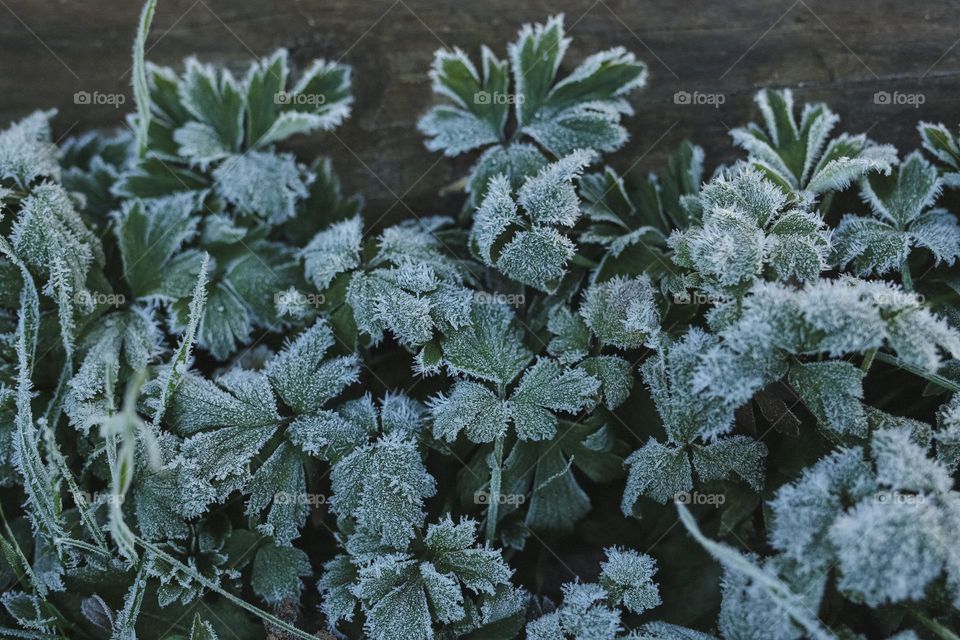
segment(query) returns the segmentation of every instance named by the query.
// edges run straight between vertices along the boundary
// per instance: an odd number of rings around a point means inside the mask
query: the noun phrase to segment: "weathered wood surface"
[[[160,0],[149,44],[151,61],[174,65],[190,52],[206,60],[240,64],[283,45],[300,64],[318,56],[343,60],[354,66],[356,103],[353,117],[337,132],[298,141],[294,148],[305,155],[330,154],[349,189],[365,193],[368,219],[397,220],[411,211],[421,215],[452,209],[454,204],[436,196],[440,188],[459,177],[471,159],[448,160],[425,151],[414,122],[434,100],[426,74],[435,48],[456,45],[475,55],[483,42],[501,52],[521,25],[563,10],[574,41],[564,66],[568,69],[591,51],[624,44],[649,64],[650,85],[633,100],[638,114],[627,122],[633,139],[610,160],[620,169],[653,170],[682,138],[691,137],[707,149],[708,160],[730,160],[728,129],[757,117],[751,98],[758,86],[793,86],[799,100],[826,100],[841,114],[843,127],[907,149],[918,144],[914,126],[917,119],[938,120],[955,127],[960,119],[960,6],[944,0],[926,2],[807,0],[721,2],[716,0],[562,0],[522,2],[515,0]],[[104,105],[77,105],[72,97],[76,91],[129,94],[130,45],[141,3],[131,0],[0,0],[0,120],[6,121],[38,107],[58,107],[58,134],[118,124],[132,100],[118,109]],[[723,93],[723,105],[676,105],[675,92]],[[922,95],[922,105],[875,103],[877,92]]]

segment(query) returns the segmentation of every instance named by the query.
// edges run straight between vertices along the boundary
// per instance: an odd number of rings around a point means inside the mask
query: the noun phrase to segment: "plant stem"
[[[23,575],[19,575],[14,566],[11,566],[19,582],[28,588],[32,585],[44,599],[47,594],[46,587],[36,578],[29,560],[22,550],[7,520],[3,511],[2,506],[0,506],[0,520],[9,539],[8,543],[16,554],[22,565]]]
[[[960,640],[960,637],[937,621],[932,619],[912,608],[908,609],[913,617],[938,638],[945,640]]]
[[[486,539],[492,545],[495,540],[501,489],[502,481],[502,463],[504,443],[504,435],[500,435],[495,439],[493,452],[490,463],[491,478],[490,479],[487,512]]]
[[[911,293],[914,289],[914,286],[907,259],[904,259],[901,264],[901,278],[903,289]]]
[[[877,352],[876,359],[910,372],[953,392],[960,392],[960,384],[954,381],[935,373],[931,373],[913,365],[904,362],[895,356],[882,352]]]
[[[152,543],[137,537],[135,542],[144,548],[185,573],[198,583],[214,592],[241,608],[269,623],[285,631],[292,636],[306,640],[316,640],[316,636],[310,634],[277,617],[253,605],[225,590],[216,583],[204,577],[194,569],[182,563]]]
[[[864,373],[868,372],[872,365],[872,363],[877,354],[878,350],[875,348],[869,350],[864,354],[864,358],[861,365],[861,369]]]

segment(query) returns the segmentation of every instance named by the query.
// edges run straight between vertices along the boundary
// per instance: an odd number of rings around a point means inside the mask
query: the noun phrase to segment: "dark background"
[[[588,53],[621,44],[649,64],[649,86],[632,99],[638,113],[626,123],[633,136],[628,146],[609,159],[618,169],[655,170],[677,142],[689,137],[706,148],[709,166],[734,158],[727,130],[758,117],[751,98],[759,86],[794,87],[797,102],[825,99],[842,117],[841,127],[853,133],[868,131],[871,137],[906,150],[919,145],[914,126],[918,119],[941,121],[955,128],[960,97],[960,5],[946,1],[869,0],[860,2],[808,0],[767,1],[569,0],[522,2],[515,0],[160,0],[147,48],[152,62],[178,66],[185,54],[239,66],[282,45],[301,66],[316,56],[341,59],[354,67],[355,106],[352,118],[336,132],[298,139],[293,147],[305,157],[329,154],[349,190],[365,194],[367,220],[394,221],[413,211],[418,215],[455,212],[455,202],[436,197],[439,189],[461,177],[474,156],[453,161],[426,151],[414,123],[434,100],[427,73],[435,48],[460,46],[477,60],[480,43],[487,43],[501,56],[521,25],[563,10],[573,42],[562,68],[570,70]],[[0,0],[0,119],[4,123],[38,108],[57,107],[56,135],[74,134],[91,128],[115,126],[133,106],[129,87],[130,51],[141,3],[131,0]],[[122,107],[74,104],[74,91],[124,92],[128,98]],[[676,91],[724,94],[722,106],[674,104]],[[921,106],[875,104],[875,92],[921,94]]]

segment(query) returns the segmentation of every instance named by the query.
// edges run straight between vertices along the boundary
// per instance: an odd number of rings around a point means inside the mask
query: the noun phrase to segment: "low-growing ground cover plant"
[[[179,69],[155,67],[143,59],[154,3],[147,2],[134,46],[135,111],[121,130],[52,142],[50,112],[38,111],[0,131],[0,605],[0,638],[49,638],[296,638],[609,640],[956,639],[960,621],[960,494],[954,489],[960,450],[960,226],[942,196],[960,183],[960,142],[944,125],[920,123],[917,150],[904,150],[836,130],[839,119],[825,104],[795,104],[791,90],[763,90],[755,96],[760,120],[731,132],[740,159],[718,167],[693,143],[683,143],[658,175],[622,175],[603,158],[628,140],[631,95],[647,81],[644,64],[620,47],[569,62],[562,15],[522,29],[504,53],[484,46],[478,60],[459,49],[438,51],[429,74],[438,102],[419,121],[428,152],[472,156],[461,210],[378,228],[364,222],[361,197],[344,194],[329,159],[296,157],[283,146],[290,137],[345,125],[352,103],[349,66],[324,60],[296,69],[282,49],[239,74],[189,57]]]

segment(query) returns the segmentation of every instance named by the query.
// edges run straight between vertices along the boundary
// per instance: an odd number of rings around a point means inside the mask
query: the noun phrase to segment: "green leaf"
[[[253,475],[247,486],[249,497],[246,506],[246,514],[253,516],[257,516],[270,507],[263,523],[257,526],[260,532],[273,538],[277,545],[289,546],[292,540],[297,538],[310,510],[307,498],[305,476],[300,456],[295,447],[282,442]]]
[[[59,181],[60,171],[57,146],[53,144],[49,120],[57,113],[54,109],[49,111],[37,111],[0,132],[0,177],[12,180],[19,184],[21,188],[25,188],[40,177],[49,177]]]
[[[449,396],[438,396],[431,400],[430,406],[433,417],[433,432],[435,437],[453,442],[462,430],[472,442],[491,442],[497,437],[504,435],[507,430],[507,407],[496,395],[483,384],[467,381],[456,381]]]
[[[291,154],[280,154],[256,151],[249,151],[243,154],[231,156],[219,165],[213,172],[215,190],[222,198],[235,207],[240,214],[257,217],[274,225],[294,217],[296,203],[308,195],[303,169]]]
[[[228,71],[216,69],[209,65],[201,64],[196,58],[190,57],[185,62],[185,69],[178,87],[179,98],[184,108],[199,122],[210,126],[214,131],[218,140],[228,152],[240,151],[243,135],[243,124],[245,101],[242,88]]]
[[[195,235],[197,220],[195,214],[197,203],[193,194],[184,193],[146,202],[136,201],[126,203],[116,222],[115,230],[123,264],[124,278],[137,298],[172,300],[188,296],[196,279],[202,257],[199,252],[192,250],[183,251],[183,245]]]
[[[517,119],[520,127],[532,120],[534,114],[542,105],[546,99],[570,41],[564,34],[563,15],[550,17],[545,24],[524,25],[518,35],[518,39],[507,47],[518,97]]]
[[[659,334],[660,315],[654,300],[653,289],[649,278],[645,275],[632,279],[618,276],[601,284],[594,284],[585,292],[580,309],[580,313],[587,325],[602,343],[612,345],[622,349],[630,349],[639,347]]]
[[[763,490],[765,461],[768,451],[763,443],[744,436],[733,436],[719,439],[709,445],[693,445],[693,460],[694,466],[701,481],[708,482],[725,478],[732,473],[746,481],[757,493]]]
[[[532,356],[523,343],[523,331],[509,307],[498,304],[474,304],[471,313],[471,324],[441,341],[446,365],[453,371],[503,385],[512,382],[528,364]]]
[[[597,379],[578,369],[564,369],[558,362],[548,359],[539,359],[534,365],[527,369],[506,405],[518,435],[523,440],[536,440],[551,439],[556,433],[557,419],[553,412],[558,411],[574,414],[594,406],[596,393],[600,385]]]
[[[309,559],[305,552],[294,547],[279,546],[269,543],[258,550],[254,560],[251,583],[254,592],[270,605],[276,605],[282,602],[299,603],[302,588],[300,578],[312,574]]]
[[[790,367],[789,382],[822,426],[841,434],[862,437],[867,436],[867,419],[862,405],[864,372],[849,362],[840,361],[795,363]]]
[[[631,611],[638,614],[661,604],[659,591],[652,578],[658,569],[655,560],[646,554],[641,554],[629,549],[607,548],[605,552],[607,557],[606,561],[601,563],[599,583],[606,591],[611,601],[621,604]]]
[[[331,482],[334,494],[333,505],[338,514],[355,518],[360,526],[371,533],[380,537],[384,544],[402,549],[425,520],[426,515],[422,508],[424,499],[436,494],[436,484],[432,476],[426,471],[415,443],[405,438],[402,433],[394,432],[384,436],[376,442],[356,450],[336,463],[331,473]]]
[[[332,331],[324,320],[318,319],[312,326],[303,332],[282,351],[268,362],[265,372],[278,395],[289,407],[302,414],[308,414],[319,409],[328,401],[340,393],[343,389],[357,381],[359,373],[359,362],[355,355],[325,359],[326,353],[334,343]]]
[[[634,504],[641,495],[646,495],[664,505],[679,493],[688,492],[693,488],[692,469],[686,451],[681,447],[673,447],[664,445],[651,438],[644,446],[633,453],[624,461],[629,467],[629,473],[621,505],[623,512],[627,515],[632,513]]]

